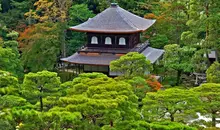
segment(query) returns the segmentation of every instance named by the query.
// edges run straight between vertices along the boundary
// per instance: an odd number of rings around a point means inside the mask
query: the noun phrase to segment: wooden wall
[[[109,34],[93,33],[87,33],[87,40],[88,38],[87,45],[89,47],[95,47],[112,48],[132,48],[137,44],[140,42],[140,33],[128,34]],[[94,35],[95,36],[98,38],[98,44],[91,44],[91,39]],[[106,45],[105,43],[105,39],[106,37],[110,37],[112,41],[112,44],[110,45]],[[126,42],[126,45],[119,45],[119,40],[121,37],[125,38]]]

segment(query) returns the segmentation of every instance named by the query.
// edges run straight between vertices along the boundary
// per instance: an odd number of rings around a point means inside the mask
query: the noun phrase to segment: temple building
[[[70,56],[65,58],[61,58],[61,61],[70,64],[74,66],[78,66],[84,72],[102,72],[111,76],[115,76],[118,74],[110,71],[109,66],[111,61],[118,59],[123,55],[127,54],[129,52],[138,52],[144,54],[148,60],[150,60],[153,65],[156,61],[160,58],[164,52],[163,50],[157,49],[150,47],[148,41],[141,43],[140,40],[140,33],[146,30],[154,24],[156,20],[146,19],[142,18],[123,9],[119,7],[116,3],[112,3],[110,7],[94,17],[89,19],[85,22],[81,24],[76,26],[70,27],[70,30],[82,32],[86,32],[87,36],[87,42],[79,51],[74,54]]]

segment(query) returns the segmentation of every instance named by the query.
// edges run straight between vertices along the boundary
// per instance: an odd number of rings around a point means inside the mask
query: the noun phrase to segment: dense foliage
[[[220,1],[218,0],[0,0],[0,130],[27,130],[31,129],[40,130],[56,129],[93,130],[186,130],[203,129],[202,126],[215,128],[220,122],[220,66],[219,62],[220,38]],[[165,50],[162,60],[152,65],[148,59],[144,56],[134,52],[122,56],[117,60],[111,62],[110,69],[115,72],[121,73],[121,76],[114,78],[108,76],[100,73],[84,73],[77,76],[68,81],[59,76],[60,58],[71,55],[87,42],[85,33],[79,33],[68,30],[69,27],[82,23],[93,17],[110,6],[110,2],[116,2],[123,8],[142,17],[150,19],[156,19],[156,23],[145,32],[141,33],[141,41],[149,40],[151,47]],[[197,115],[201,115],[210,119],[210,121],[201,120]],[[161,83],[157,80],[155,75],[162,76],[163,81]],[[202,79],[202,84],[198,86],[193,84]],[[194,77],[195,74],[206,75],[205,77]],[[214,58],[209,54],[214,54]]]
[[[143,55],[141,55],[137,52],[130,52],[127,54],[122,56],[118,59],[113,61],[110,63],[110,67],[111,71],[118,72],[120,72],[125,78],[129,78],[137,76],[143,76],[147,73],[148,73],[152,70],[152,66],[150,62],[150,60],[146,60],[146,57]]]

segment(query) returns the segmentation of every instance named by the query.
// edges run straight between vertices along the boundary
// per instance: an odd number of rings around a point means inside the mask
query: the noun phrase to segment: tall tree
[[[207,77],[207,81],[210,83],[220,83],[220,63],[216,62],[215,62],[207,69],[206,73]]]
[[[9,94],[13,95],[17,95],[19,94],[18,92],[19,88],[18,79],[8,72],[0,70],[0,96]]]
[[[71,26],[76,25],[82,23],[86,21],[90,18],[94,17],[96,15],[92,13],[93,12],[89,10],[87,6],[88,5],[83,4],[79,4],[78,6],[77,4],[72,6],[71,6],[69,10],[69,17],[70,17],[69,21],[69,25],[73,25]]]
[[[89,10],[86,4],[76,4],[71,6],[68,13],[69,13],[69,17],[68,24],[69,26],[73,26],[77,25],[86,21],[90,18],[94,17],[96,15],[91,11]],[[67,51],[67,55],[71,55],[75,52],[83,45],[86,43],[85,38],[86,40],[86,36],[85,33],[81,33],[72,31],[71,30],[67,30],[66,45]]]
[[[57,77],[57,73],[53,72],[45,71],[41,71],[43,72],[32,73],[32,72],[25,75],[25,77],[23,83],[22,90],[23,96],[27,98],[28,100],[29,101],[34,104],[35,103],[38,101],[40,102],[40,111],[43,111],[44,107],[43,98],[45,98],[49,96],[59,96],[58,89],[59,91],[60,79],[61,78]]]
[[[197,108],[200,104],[200,102],[198,98],[198,95],[189,90],[185,90],[176,88],[169,88],[171,89],[162,90],[157,92],[153,92],[147,93],[145,98],[143,99],[143,103],[144,105],[142,109],[142,113],[144,117],[145,120],[150,121],[156,121],[169,119],[171,121],[179,121],[186,122],[194,116],[195,116]]]
[[[11,73],[4,71],[2,71],[0,70],[0,107],[0,111],[1,115],[0,118],[0,122],[1,130],[6,129],[15,129],[16,124],[16,120],[15,122],[12,115],[13,108],[17,107],[21,107],[25,106],[27,102],[25,98],[20,97],[19,90],[20,90],[19,86],[18,79],[11,74]]]
[[[189,0],[168,0],[164,1],[158,0],[157,1],[151,0],[147,0],[148,2],[145,3],[145,6],[148,7],[151,12],[145,14],[145,18],[155,19],[157,20],[155,25],[152,28],[151,27],[152,31],[147,31],[147,34],[151,36],[150,39],[152,39],[154,41],[156,40],[154,39],[163,40],[165,41],[161,41],[161,44],[166,44],[166,39],[170,40],[169,41],[169,43],[181,45],[180,44],[183,42],[180,40],[182,32],[184,32],[185,31],[187,26],[185,24],[187,20],[188,13],[187,12],[187,4]],[[163,45],[159,47],[159,48],[163,48]]]
[[[26,107],[25,104],[19,104],[24,106],[22,106],[14,107],[13,108],[11,114],[11,116],[13,120],[14,129],[42,129],[42,122],[43,122],[41,117],[40,116],[40,112],[33,109],[33,107]],[[26,105],[28,106],[27,103]]]
[[[61,56],[59,56],[59,58],[62,56],[66,57],[66,45],[65,41],[67,24],[68,15],[68,11],[72,4],[72,1],[70,0],[37,0],[34,4],[35,8],[30,10],[28,11],[30,12],[25,13],[26,18],[27,16],[28,24],[30,25],[38,23],[43,23],[47,22],[52,23],[59,24],[59,28],[56,29],[59,30],[60,30],[61,35],[59,35],[60,39],[60,42]]]
[[[139,52],[129,52],[129,53],[125,55],[120,57],[119,59],[112,61],[111,61],[110,65],[110,69],[111,71],[120,72],[125,78],[129,78],[137,76],[139,76],[143,77],[145,74],[150,72],[153,68],[150,62],[150,60],[146,60],[146,57],[142,54],[137,53]]]
[[[29,24],[32,24],[31,21],[34,20],[37,22],[43,22],[47,21],[54,22],[65,22],[67,18],[67,15],[69,7],[71,7],[72,3],[72,1],[70,0],[39,0],[35,2],[34,5],[36,9],[34,10],[30,10],[29,12],[25,13],[25,15],[27,18],[29,22]]]
[[[62,37],[63,39],[63,32],[62,25],[59,23],[40,23],[35,25],[33,29],[29,38],[30,39],[26,39],[22,55],[22,61],[26,70],[26,71],[30,71],[34,72],[41,71],[46,69],[49,70],[53,70],[56,66],[58,59],[60,56]],[[38,64],[35,63],[40,63]]]
[[[169,40],[166,35],[157,34],[157,35],[150,38],[150,43],[151,47],[162,49],[165,48],[163,47],[169,43]]]
[[[191,60],[192,55],[194,54],[195,48],[184,47],[180,47],[180,45],[174,44],[170,44],[172,45],[167,45],[163,48],[165,48],[165,53],[163,59],[164,68],[165,66],[168,69],[172,69],[177,71],[177,78],[176,85],[179,85],[181,80],[181,74],[184,72],[192,72],[193,68],[193,66]]]
[[[16,120],[12,113],[14,108],[21,108],[26,105],[27,102],[26,99],[23,98],[18,96],[12,95],[3,95],[5,96],[0,96],[0,104],[1,102],[0,110],[1,114],[0,119],[0,123],[1,127],[0,130],[9,129],[16,129],[16,125],[20,123],[20,121]],[[16,112],[18,112],[17,110]]]
[[[23,68],[20,59],[20,55],[18,49],[18,42],[16,40],[18,36],[18,33],[14,31],[10,32],[11,33],[6,34],[6,38],[8,38],[4,40],[2,44],[2,47],[0,46],[1,51],[0,52],[1,53],[0,58],[0,69],[11,72],[12,73],[17,76],[22,76],[23,74]]]
[[[8,71],[14,74],[15,75],[17,75],[17,70],[21,71],[19,70],[20,68],[20,62],[18,58],[17,59],[16,54],[13,53],[12,49],[8,48],[4,48],[0,47],[0,69],[5,70],[3,71]]]
[[[86,73],[79,76],[79,77],[74,79],[72,83],[67,90],[67,96],[60,98],[60,107],[64,107],[68,110],[72,112],[80,112],[83,118],[82,123],[79,127],[79,129],[89,129],[88,124],[91,129],[93,125],[97,130],[101,126],[105,125],[109,125],[111,127],[115,127],[115,123],[124,120],[134,120],[140,118],[137,112],[137,98],[133,92],[132,87],[128,84],[122,81],[115,81],[114,79],[110,78],[103,74],[95,73]],[[83,125],[85,122],[87,125]]]
[[[26,21],[24,15],[29,9],[33,8],[33,2],[35,0],[2,0],[2,5],[3,9],[1,14],[0,12],[0,21],[1,25],[7,26],[10,30],[11,29],[18,31],[18,30],[21,31],[26,27]]]
[[[212,49],[213,50],[218,51],[219,47],[218,45],[219,41],[218,37],[219,33],[219,29],[215,27],[217,27],[220,21],[219,11],[220,1],[218,0],[190,0],[188,13],[189,15],[189,19],[186,24],[187,24],[189,28],[188,31],[184,32],[182,35],[182,40],[187,41],[184,43],[190,46],[196,46],[198,49],[198,51],[203,51],[206,56],[207,60],[208,61],[208,55]],[[210,62],[207,62],[206,65],[209,66]],[[202,54],[200,57],[196,56],[200,59],[201,56],[204,57]],[[203,61],[200,65],[204,64]]]
[[[198,92],[200,97],[200,99],[202,102],[203,109],[207,112],[204,113],[206,117],[211,117],[212,119],[212,126],[215,127],[217,122],[216,118],[218,118],[220,117],[219,112],[220,114],[220,84],[210,83],[205,83],[207,84],[202,84],[202,85],[193,89],[193,91]]]
[[[206,73],[204,72],[208,69],[209,59],[205,56],[204,56],[207,51],[203,49],[198,49],[200,50],[195,51],[194,56],[193,54],[191,61],[192,59],[192,63],[194,72],[201,73]]]
[[[124,81],[130,84],[133,88],[133,91],[135,94],[139,99],[139,104],[140,102],[139,106],[140,105],[143,103],[141,102],[144,97],[145,97],[146,93],[150,91],[151,89],[148,85],[145,79],[141,77],[134,77],[132,78]],[[116,77],[116,80],[123,80],[119,77],[118,79]]]

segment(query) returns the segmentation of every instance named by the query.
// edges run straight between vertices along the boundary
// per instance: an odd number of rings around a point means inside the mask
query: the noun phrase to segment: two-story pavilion
[[[140,33],[146,30],[154,24],[155,20],[146,19],[142,18],[123,9],[119,7],[116,3],[112,3],[111,6],[93,18],[88,19],[87,21],[79,25],[71,27],[69,28],[74,31],[86,32],[87,36],[87,44],[84,46],[77,52],[71,56],[61,59],[61,61],[80,66],[84,72],[102,72],[112,76],[118,75],[115,73],[110,71],[109,68],[110,62],[117,59],[121,56],[129,52],[138,52],[143,54],[152,62],[150,63],[155,63],[162,55],[164,51],[162,50],[149,47],[149,43],[147,41],[144,43],[140,43]]]

